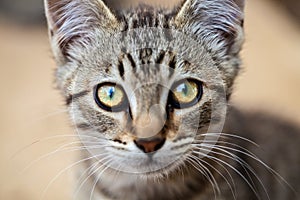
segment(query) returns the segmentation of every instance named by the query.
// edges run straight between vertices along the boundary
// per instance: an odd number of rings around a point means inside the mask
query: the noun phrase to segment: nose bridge
[[[149,84],[142,85],[139,87],[135,89],[134,94],[136,98],[136,110],[134,114],[133,112],[133,117],[136,119],[141,118],[142,115],[149,112],[153,106],[153,105],[157,105],[160,104],[160,89],[158,84],[151,84],[153,83]]]
[[[136,90],[137,108],[136,113],[133,114],[133,124],[136,136],[139,138],[148,138],[152,137],[156,135],[163,129],[166,119],[165,109],[160,105],[160,96],[159,91],[160,93],[159,85],[152,84],[150,85],[146,85],[141,87]]]

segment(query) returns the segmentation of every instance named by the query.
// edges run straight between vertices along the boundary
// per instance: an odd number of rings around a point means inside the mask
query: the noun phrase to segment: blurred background
[[[73,140],[58,135],[72,134],[64,103],[54,85],[54,74],[55,66],[49,46],[42,0],[0,0],[0,138],[0,200],[38,200],[44,192],[44,199],[61,200],[70,199],[72,178],[72,171],[68,170],[62,171],[76,159],[75,152],[55,153],[49,157],[37,160],[41,156],[53,151],[64,142]],[[247,2],[245,27],[246,31],[246,41],[242,53],[244,69],[237,81],[232,103],[246,110],[261,110],[287,119],[296,124],[300,124],[300,0],[252,0]],[[173,7],[180,0],[164,1],[145,0],[146,3]],[[106,0],[111,7],[118,6],[126,6],[131,1]],[[53,179],[61,172],[61,176]]]

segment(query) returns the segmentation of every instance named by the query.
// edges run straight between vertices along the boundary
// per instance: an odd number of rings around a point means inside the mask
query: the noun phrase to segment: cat
[[[281,200],[286,199],[299,199],[300,177],[299,173],[300,161],[299,150],[300,134],[298,129],[288,123],[261,113],[245,113],[228,105],[233,89],[234,81],[240,70],[241,62],[239,55],[244,39],[243,23],[244,19],[244,0],[185,0],[175,9],[171,10],[142,5],[136,8],[122,11],[112,10],[101,0],[45,0],[45,7],[53,53],[58,67],[56,74],[57,84],[64,97],[81,143],[81,159],[78,163],[78,185],[74,192],[74,199],[92,199],[96,200],[109,199],[135,200],[172,199],[236,199],[240,200],[263,199]]]

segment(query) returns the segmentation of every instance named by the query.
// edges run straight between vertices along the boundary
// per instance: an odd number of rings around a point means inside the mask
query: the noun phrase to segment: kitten
[[[239,56],[243,41],[244,0],[186,0],[175,10],[158,9],[144,5],[128,11],[111,11],[102,0],[45,0],[46,12],[53,52],[58,66],[56,75],[58,86],[65,98],[82,146],[78,185],[74,193],[74,199],[120,199],[124,200],[183,199],[297,199],[296,194],[300,186],[299,164],[300,160],[298,153],[299,131],[283,122],[271,123],[277,120],[258,114],[245,114],[227,105],[231,95],[235,78],[238,74],[241,62]],[[258,148],[254,141],[263,147]],[[281,177],[277,171],[286,178]]]

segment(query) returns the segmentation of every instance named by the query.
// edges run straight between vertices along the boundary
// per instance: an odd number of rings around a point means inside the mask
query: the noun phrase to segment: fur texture
[[[272,190],[264,182],[264,175],[268,172],[270,180],[280,176],[249,151],[253,145],[246,137],[247,130],[242,128],[235,132],[235,124],[239,125],[240,120],[249,120],[236,110],[232,111],[225,125],[224,132],[221,134],[225,121],[227,104],[231,94],[234,80],[239,71],[240,65],[239,53],[243,42],[243,1],[223,0],[186,0],[178,9],[172,10],[157,9],[144,5],[132,10],[118,12],[112,11],[100,0],[45,0],[52,47],[58,67],[57,74],[57,81],[59,88],[65,97],[80,140],[82,144],[82,162],[78,187],[74,197],[81,199],[172,199],[293,199],[294,193],[288,189]],[[169,102],[170,90],[177,81],[190,79],[197,80],[202,83],[203,94],[200,101],[189,107],[182,109],[173,108]],[[121,86],[128,99],[128,109],[118,112],[109,112],[99,107],[95,101],[94,87],[103,83],[113,83]],[[149,154],[142,151],[137,142],[144,135],[157,137],[165,141],[157,151]],[[298,176],[294,181],[296,188],[300,181]]]

